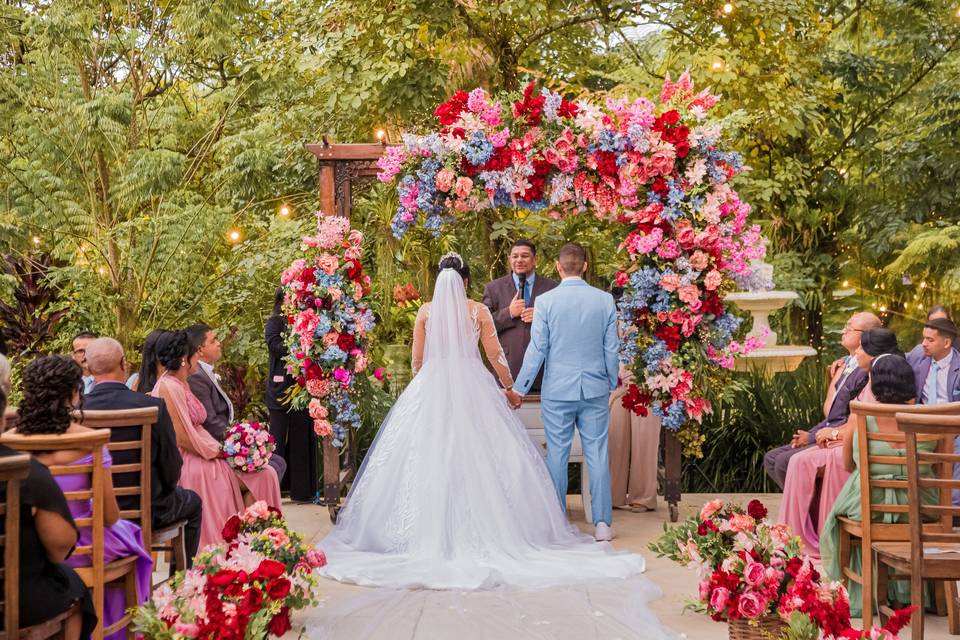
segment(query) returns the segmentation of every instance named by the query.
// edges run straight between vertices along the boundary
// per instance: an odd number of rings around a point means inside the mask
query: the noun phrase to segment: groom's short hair
[[[574,274],[580,274],[586,261],[586,251],[582,246],[576,243],[566,243],[560,250],[558,260],[564,273],[569,275]]]

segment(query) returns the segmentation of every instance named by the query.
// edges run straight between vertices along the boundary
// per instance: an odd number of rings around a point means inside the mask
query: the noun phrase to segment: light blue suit
[[[527,393],[542,365],[544,369],[541,397],[541,410],[547,442],[547,465],[563,508],[566,504],[567,468],[576,423],[589,473],[593,522],[612,524],[612,503],[608,456],[609,395],[618,385],[618,343],[616,306],[611,295],[589,285],[578,277],[563,280],[558,287],[537,297],[530,341],[515,386],[516,391],[522,395]]]

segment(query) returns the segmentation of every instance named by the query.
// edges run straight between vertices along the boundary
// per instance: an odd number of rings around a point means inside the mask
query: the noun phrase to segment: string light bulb
[[[880,309],[881,313],[886,313],[887,309],[888,308],[884,305],[881,305]]]
[[[924,281],[922,281],[919,286],[920,286],[921,289],[925,289],[927,287],[927,283]]]
[[[106,271],[105,267],[101,266],[97,268],[97,273],[102,276],[105,275]]]
[[[378,129],[375,131],[375,135],[378,141],[379,142],[384,143],[386,133],[384,129]]]
[[[41,239],[40,237],[35,235],[31,239],[32,242],[35,246],[39,246],[41,243]]]
[[[714,60],[711,65],[711,69],[714,71],[718,71],[722,70],[724,65],[722,61],[720,60]]]
[[[733,12],[735,7],[732,3],[725,3],[722,8],[723,13],[724,13],[728,15],[732,13]]]
[[[281,217],[288,218],[291,212],[290,208],[287,204],[283,204],[279,209],[279,214]]]
[[[844,288],[848,288],[849,284],[848,280],[844,280],[842,283],[842,287]]]
[[[228,232],[228,240],[232,243],[236,243],[240,242],[242,236],[241,232],[237,229],[233,229]]]

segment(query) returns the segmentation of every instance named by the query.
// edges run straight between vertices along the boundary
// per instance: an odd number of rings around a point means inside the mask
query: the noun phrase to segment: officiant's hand
[[[532,323],[533,318],[534,314],[534,307],[529,307],[531,308],[526,308],[522,311],[520,316],[522,321],[526,323]]]
[[[521,317],[526,307],[524,299],[520,295],[518,290],[510,304],[509,307],[511,318]]]
[[[522,403],[522,396],[512,389],[506,390],[505,391],[506,398],[509,405],[512,409],[517,409],[521,407]]]

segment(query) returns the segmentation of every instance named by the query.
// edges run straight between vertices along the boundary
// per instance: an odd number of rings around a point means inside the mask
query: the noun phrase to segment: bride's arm
[[[478,305],[480,334],[481,343],[488,361],[495,371],[503,387],[508,388],[512,387],[513,381],[509,366],[498,338],[495,324],[489,309],[484,305]]]
[[[425,304],[419,308],[415,322],[413,336],[411,369],[414,377],[422,367],[424,350],[427,313],[426,314],[427,305]]]

